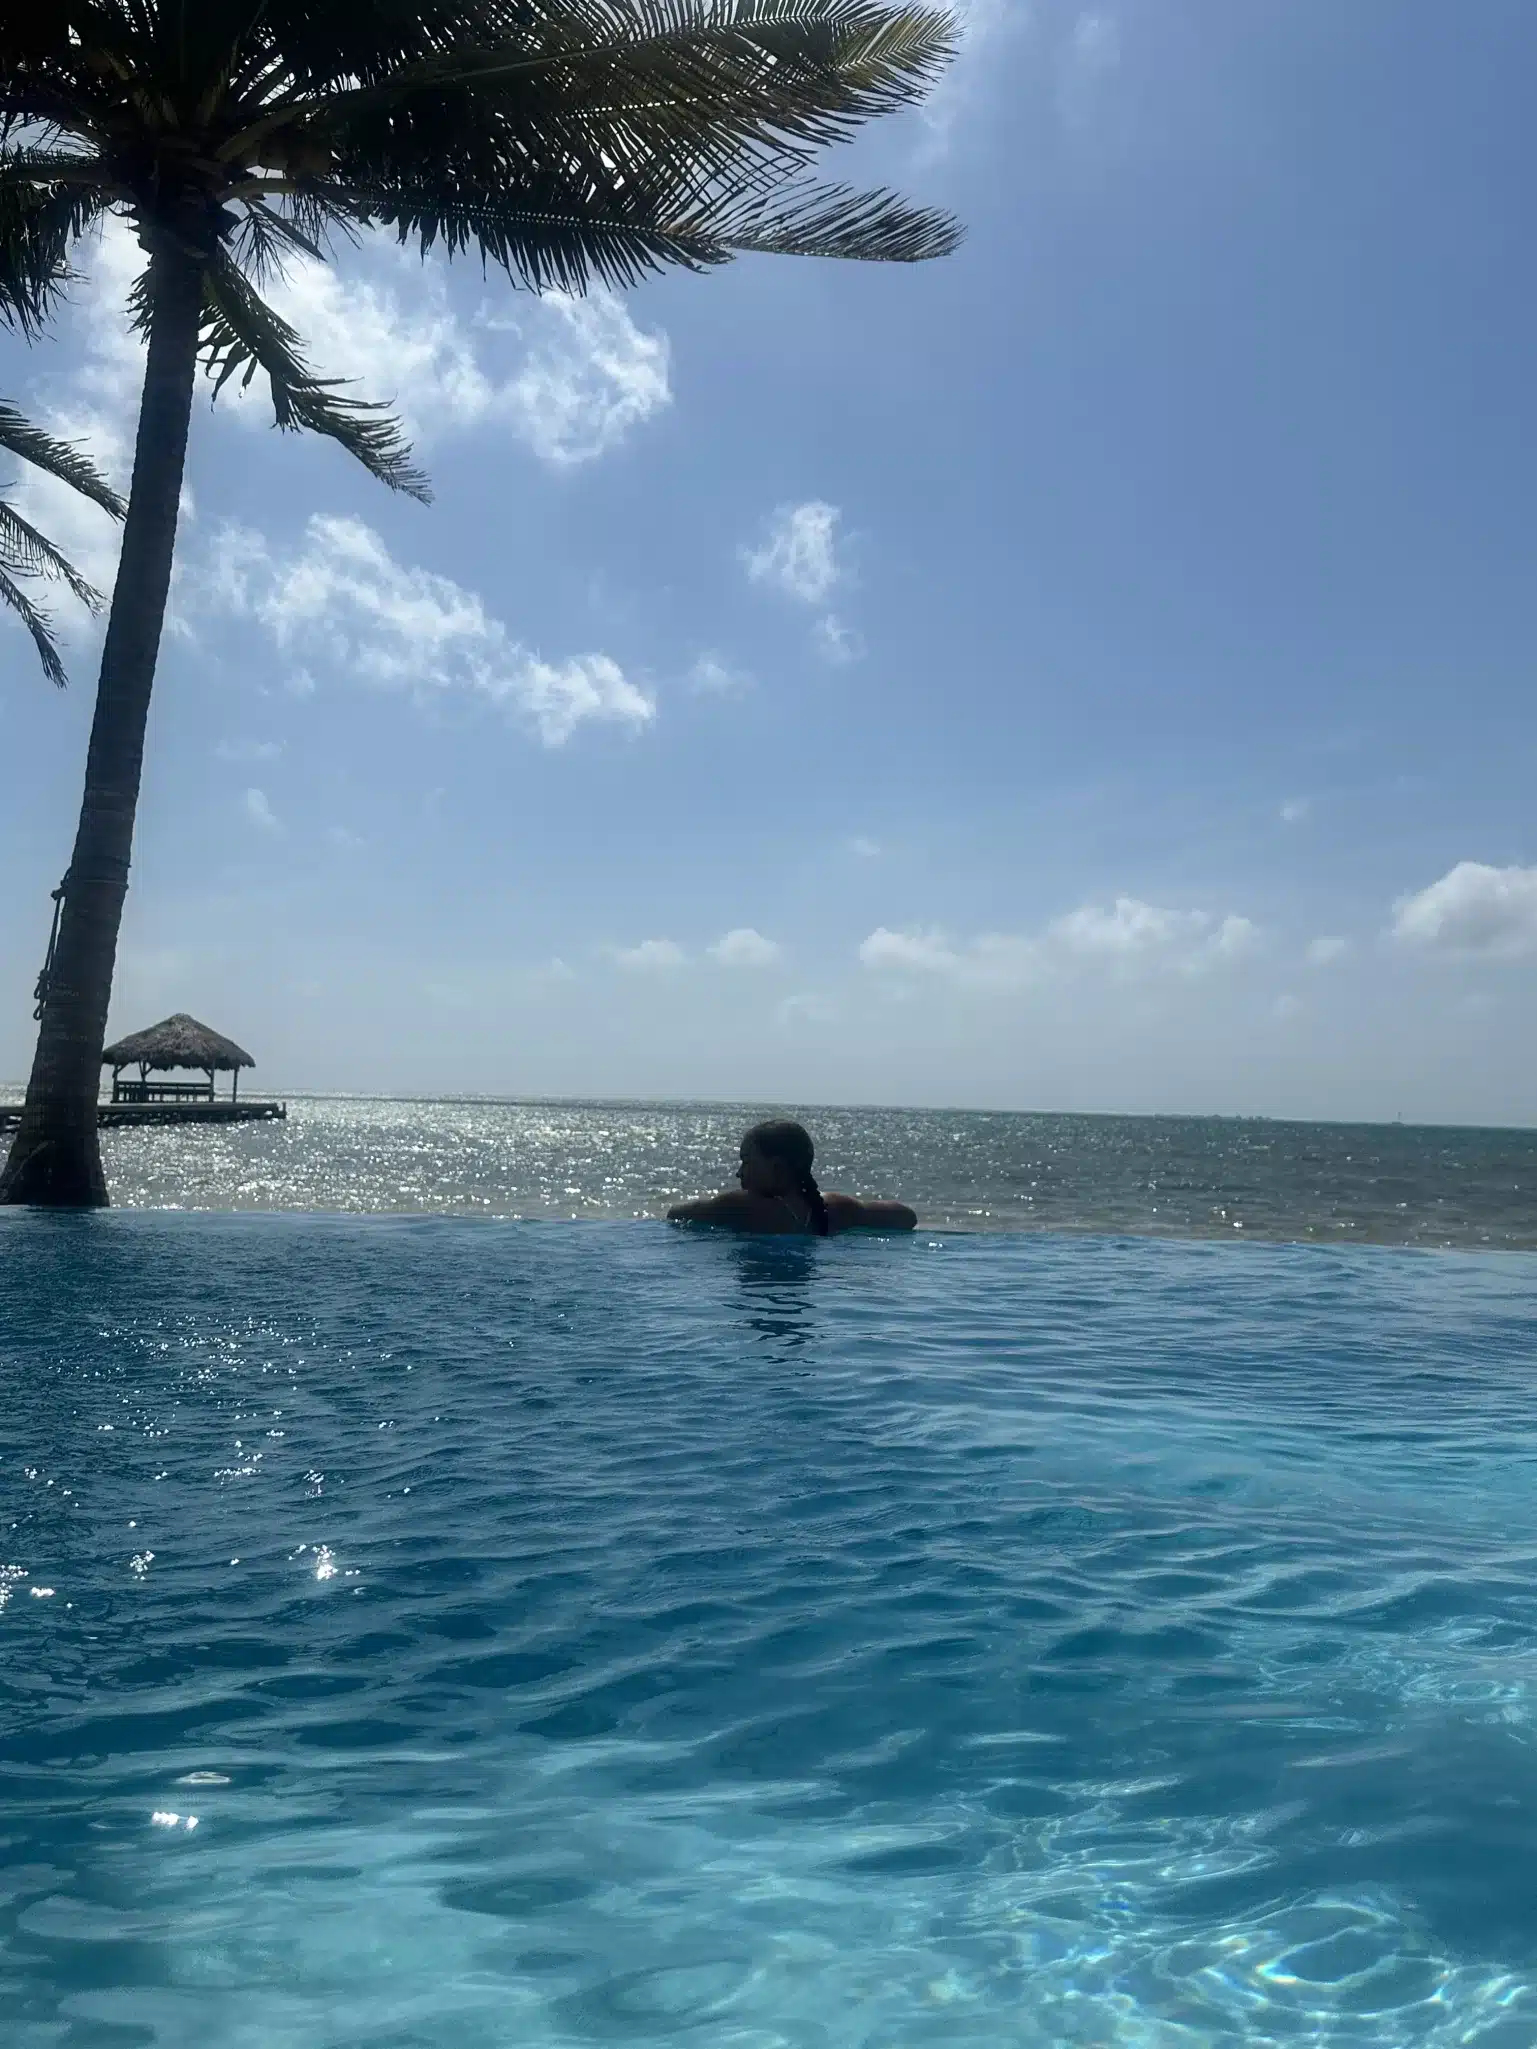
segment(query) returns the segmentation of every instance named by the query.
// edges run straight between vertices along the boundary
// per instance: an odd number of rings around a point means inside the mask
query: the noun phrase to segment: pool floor
[[[118,1214],[0,1217],[0,2033],[7,2049],[864,2049],[1303,2044],[1529,2049],[1537,2039],[1537,1258],[1030,1238],[752,1244],[649,1227]]]

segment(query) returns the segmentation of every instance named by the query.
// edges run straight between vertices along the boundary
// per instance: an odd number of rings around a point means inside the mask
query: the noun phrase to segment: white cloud
[[[670,939],[654,938],[644,940],[629,948],[615,949],[613,957],[619,966],[629,971],[646,972],[672,971],[685,965],[687,957],[682,947]]]
[[[1260,935],[1258,926],[1248,918],[1230,913],[1223,918],[1208,942],[1209,951],[1220,958],[1231,960],[1240,958],[1252,953],[1259,943]]]
[[[750,579],[806,606],[821,607],[835,589],[849,581],[849,572],[839,550],[840,509],[824,501],[812,500],[796,505],[782,505],[776,510],[759,545],[738,551]],[[833,666],[844,666],[861,658],[866,651],[861,635],[833,611],[827,609],[812,625],[812,643],[820,658]]]
[[[838,508],[817,499],[795,506],[780,506],[770,522],[765,540],[758,547],[742,549],[742,558],[751,580],[773,587],[794,600],[812,606],[821,606],[846,574],[839,560],[837,530],[841,515]]]
[[[334,824],[327,828],[325,836],[329,844],[343,850],[358,850],[364,847],[366,843],[362,837],[342,825]]]
[[[570,467],[596,460],[672,401],[667,335],[638,328],[622,300],[600,291],[580,300],[559,292],[519,300],[518,318],[466,321],[453,309],[444,273],[381,245],[354,259],[348,272],[299,257],[270,288],[271,302],[299,331],[310,359],[323,374],[347,380],[351,395],[392,403],[414,439],[429,441],[446,433],[504,431],[553,467]],[[143,369],[143,344],[128,330],[126,294],[144,266],[144,254],[127,226],[111,218],[83,253],[67,326],[82,353],[69,373],[43,380],[34,410],[51,432],[87,443],[100,465],[126,490]],[[109,594],[116,574],[120,530],[110,518],[55,480],[27,471],[13,496],[18,509],[49,533],[93,583]],[[266,379],[258,374],[249,387],[227,385],[215,413],[263,426],[272,418]],[[63,593],[57,607],[69,639],[90,635],[88,617]],[[592,701],[580,674],[577,695]]]
[[[803,1026],[832,1024],[841,1016],[841,1008],[835,1000],[817,992],[798,992],[785,997],[775,1006],[774,1021],[781,1029],[791,1029]]]
[[[130,329],[126,305],[129,291],[144,269],[145,255],[126,224],[111,216],[82,243],[62,330],[75,349],[70,369],[40,375],[29,398],[29,410],[48,430],[64,440],[80,442],[122,494],[127,495],[144,370],[144,345]],[[120,524],[60,481],[25,468],[12,498],[18,509],[48,534],[93,584],[109,599],[116,578],[121,536]],[[63,639],[85,645],[102,629],[62,588],[50,594],[50,605],[59,615]],[[181,566],[178,560],[165,628],[172,636],[186,630],[177,603]],[[195,517],[191,490],[184,485],[179,512],[184,529]]]
[[[613,659],[602,654],[584,654],[554,665],[532,656],[525,657],[515,675],[502,681],[526,706],[547,746],[561,744],[580,723],[593,720],[643,725],[654,716],[654,703],[629,682]]]
[[[494,409],[543,460],[558,466],[581,464],[602,455],[671,401],[667,337],[637,329],[621,299],[602,292],[580,299],[553,292],[539,302],[545,332],[534,344],[522,369],[502,390]]]
[[[862,835],[853,835],[845,843],[848,852],[862,860],[873,860],[880,857],[883,850],[880,844],[872,838]]]
[[[711,956],[723,966],[759,968],[773,965],[782,958],[783,948],[752,928],[736,928],[728,932],[709,949]]]
[[[860,659],[865,651],[862,637],[833,614],[829,613],[818,620],[813,629],[813,642],[823,659],[836,666],[843,666]]]
[[[638,328],[622,301],[600,291],[580,300],[560,293],[518,300],[518,319],[466,321],[452,308],[443,266],[428,267],[381,242],[342,272],[300,257],[271,288],[271,301],[298,329],[311,360],[323,374],[348,380],[351,395],[393,403],[414,438],[429,441],[446,433],[503,431],[557,468],[594,461],[672,402],[667,335]],[[146,259],[127,225],[110,217],[82,250],[65,329],[80,353],[69,371],[40,378],[31,407],[38,419],[61,438],[83,441],[114,483],[127,492],[143,370],[143,345],[128,329],[125,300]],[[109,595],[116,575],[120,529],[107,515],[56,480],[25,470],[12,497],[17,509],[50,535],[93,584]],[[215,413],[262,426],[272,419],[266,380],[259,374],[249,388],[227,385]],[[54,604],[67,640],[90,638],[91,621],[65,592]],[[173,596],[170,630],[181,625]],[[183,519],[194,510],[186,492]]]
[[[1309,817],[1311,810],[1311,800],[1305,797],[1289,799],[1281,804],[1279,811],[1279,816],[1282,822],[1289,825],[1301,823]]]
[[[689,672],[687,680],[691,688],[700,694],[731,695],[739,694],[751,687],[751,677],[715,652],[707,650],[697,658]]]
[[[273,811],[266,795],[260,788],[252,787],[245,791],[243,802],[244,811],[250,822],[265,831],[275,832],[280,829],[279,822]]]
[[[1045,969],[1038,946],[1031,939],[999,934],[985,934],[961,942],[936,929],[899,931],[880,926],[859,945],[859,959],[867,968],[979,987],[1018,987],[1039,979]]]
[[[1283,992],[1275,1000],[1271,1007],[1272,1018],[1279,1023],[1290,1023],[1302,1014],[1304,1006],[1299,998],[1293,993]]]
[[[561,745],[582,723],[603,722],[639,727],[653,719],[655,706],[605,653],[585,653],[552,664],[520,645],[474,594],[437,573],[396,563],[378,534],[361,520],[318,515],[309,519],[304,540],[289,553],[276,552],[262,534],[230,524],[221,529],[201,571],[200,601],[209,608],[260,622],[281,650],[324,671],[344,670],[362,682],[419,694],[452,693],[476,695],[532,725],[547,746]]]
[[[556,956],[530,971],[529,979],[537,986],[557,986],[575,982],[578,978],[576,973],[563,958]]]
[[[236,739],[226,739],[217,743],[213,751],[218,760],[234,764],[249,764],[276,760],[282,753],[282,744],[277,742]]]
[[[840,555],[838,527],[842,516],[838,508],[822,500],[779,506],[769,523],[764,540],[756,547],[745,547],[739,552],[750,579],[808,607],[822,607],[835,589],[849,581],[849,572]],[[823,661],[841,667],[859,659],[866,652],[861,635],[830,609],[822,613],[812,627],[812,644]]]
[[[1179,944],[1196,942],[1204,937],[1210,921],[1203,912],[1162,909],[1133,898],[1121,897],[1110,907],[1084,906],[1057,919],[1050,928],[1052,937],[1072,953],[1120,958],[1166,950]]]
[[[57,479],[24,466],[8,496],[17,511],[45,533],[104,598],[110,599],[116,576],[121,529],[111,517]],[[64,403],[34,409],[40,425],[64,441],[79,443],[115,485],[125,490],[131,461],[131,441],[113,418],[87,403]],[[67,639],[80,640],[92,632],[90,616],[62,585],[53,585],[46,598],[48,609],[60,619]]]
[[[1427,888],[1399,899],[1394,908],[1392,937],[1406,944],[1455,955],[1510,959],[1537,951],[1537,867],[1497,867],[1464,860]]]
[[[1219,921],[1205,912],[1166,910],[1125,896],[1107,908],[1085,906],[1050,923],[1041,936],[986,933],[962,940],[940,929],[877,929],[859,946],[859,959],[868,968],[907,977],[945,980],[961,986],[1007,988],[1035,983],[1075,964],[1106,964],[1122,974],[1145,970],[1197,973],[1241,959],[1258,944],[1258,928],[1248,919],[1232,914]]]
[[[559,292],[519,300],[518,316],[462,320],[450,302],[445,274],[393,250],[378,249],[346,273],[301,257],[271,289],[271,302],[302,336],[309,359],[326,374],[349,379],[357,396],[388,402],[398,411],[414,439],[430,440],[445,433],[505,429],[554,467],[579,465],[603,455],[671,401],[668,337],[636,327],[623,301],[601,290],[581,299]],[[258,376],[248,391],[225,393],[249,418],[270,419],[265,380]]]
[[[998,45],[1006,35],[1019,33],[1031,23],[1035,10],[1030,0],[956,0],[955,10],[963,27],[959,55],[920,109],[925,141],[917,153],[920,163],[944,157],[971,106],[990,83],[996,83],[999,74]]]
[[[1331,935],[1316,938],[1306,947],[1306,960],[1315,967],[1329,966],[1345,956],[1349,950],[1349,942],[1345,938]]]
[[[144,254],[127,230],[110,222],[80,253],[81,279],[71,288],[71,308],[65,323],[79,346],[80,356],[68,373],[43,376],[38,383],[28,410],[54,435],[81,444],[125,496],[130,478],[137,406],[143,377],[143,346],[129,333],[125,305],[128,289],[144,266]],[[60,481],[23,465],[10,498],[16,509],[48,535],[101,593],[109,597],[116,575],[121,529],[115,520]],[[90,617],[61,586],[49,593],[49,607],[59,617],[65,638],[78,641],[93,634]]]
[[[77,254],[78,279],[70,286],[70,320],[84,346],[85,361],[71,373],[70,381],[116,413],[135,416],[144,376],[144,342],[131,330],[127,316],[128,295],[145,270],[147,258],[131,228],[118,217],[108,216]]]
[[[958,969],[959,957],[947,936],[935,929],[897,931],[883,926],[876,929],[861,944],[858,951],[861,963],[870,968],[890,968],[926,974],[951,975]]]
[[[1217,960],[1233,960],[1252,950],[1258,938],[1257,928],[1249,919],[1231,914],[1216,922],[1206,911],[1166,909],[1123,895],[1111,907],[1084,906],[1053,921],[1048,936],[1070,954],[1125,964],[1137,961],[1161,961],[1193,969]]]
[[[392,404],[415,438],[445,429],[479,426],[493,406],[497,389],[478,361],[470,338],[448,305],[443,280],[423,266],[414,270],[407,304],[378,265],[344,275],[330,265],[298,257],[265,293],[277,312],[298,331],[306,355],[323,375],[347,379],[349,395]],[[232,381],[219,401],[258,424],[271,422],[270,400],[265,378],[258,374],[248,388]]]

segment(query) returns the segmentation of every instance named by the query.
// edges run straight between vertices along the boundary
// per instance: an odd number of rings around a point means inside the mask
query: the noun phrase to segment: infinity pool
[[[0,1217],[0,2032],[9,2049],[661,2049],[873,2049],[1298,2043],[1532,2049],[1537,2026],[1537,1259],[1038,1238],[752,1244],[631,1227],[121,1214]]]

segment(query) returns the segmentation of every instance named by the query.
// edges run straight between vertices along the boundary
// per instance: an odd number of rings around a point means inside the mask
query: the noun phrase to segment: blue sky
[[[685,1095],[1537,1122],[1533,648],[1537,316],[1529,233],[1537,13],[1523,0],[1452,9],[1415,0],[1138,0],[1103,6],[987,1],[936,104],[863,140],[851,169],[956,209],[970,230],[959,257],[914,270],[751,261],[614,300],[541,303],[380,246],[289,282],[288,303],[321,366],[403,409],[437,493],[430,510],[390,497],[329,445],[276,436],[261,394],[197,411],[172,631],[162,661],[112,1024],[124,1031],[185,1008],[248,1044],[271,1086]],[[0,823],[0,1074],[26,1071],[31,986],[74,824],[94,676],[92,630],[71,628],[72,690],[54,695],[15,629],[0,625],[0,730],[10,771]],[[0,387],[124,468],[139,364],[119,312],[133,245],[102,245],[58,341],[33,352],[0,341]],[[103,576],[111,539],[49,488],[21,494]]]

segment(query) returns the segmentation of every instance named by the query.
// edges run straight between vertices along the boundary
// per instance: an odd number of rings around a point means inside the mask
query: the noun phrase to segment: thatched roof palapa
[[[147,1029],[127,1037],[103,1049],[102,1065],[119,1068],[136,1064],[154,1070],[190,1069],[206,1071],[230,1071],[255,1066],[254,1058],[236,1044],[185,1013],[178,1013]]]

